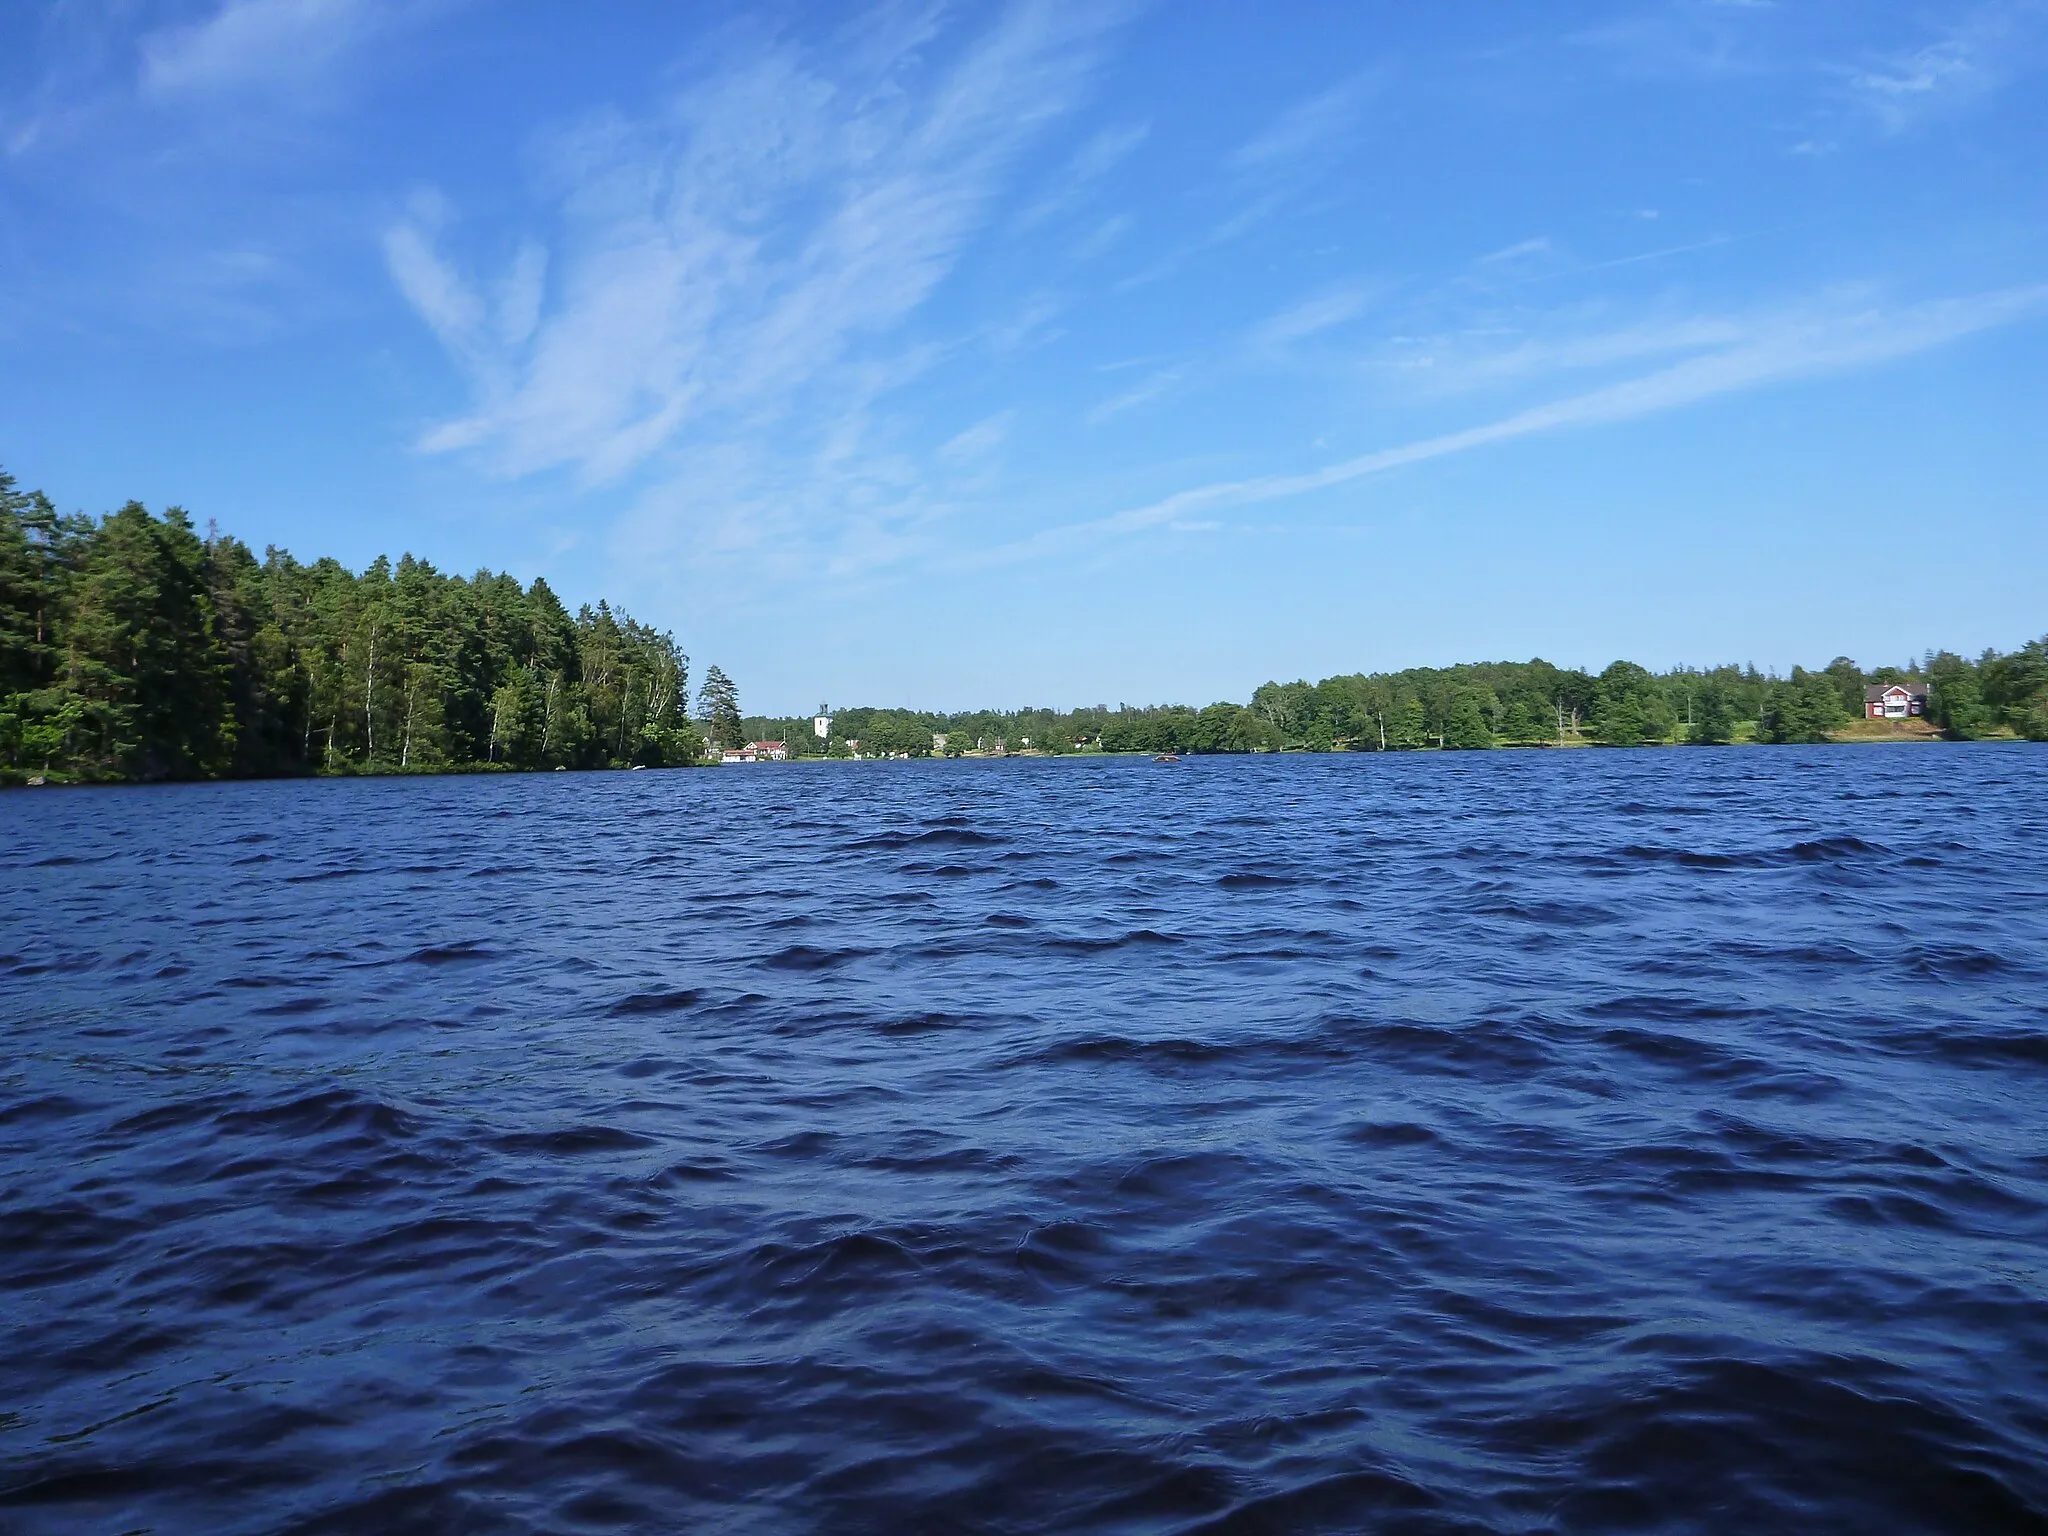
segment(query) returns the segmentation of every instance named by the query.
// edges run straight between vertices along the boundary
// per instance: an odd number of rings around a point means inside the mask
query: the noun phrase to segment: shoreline
[[[1149,751],[1081,750],[1055,753],[1027,748],[1016,752],[854,757],[805,756],[743,764],[707,762],[660,767],[520,768],[484,764],[421,768],[231,777],[132,779],[70,778],[58,773],[28,774],[0,769],[0,791],[39,789],[147,788],[178,784],[268,783],[490,777],[538,778],[563,773],[585,776],[647,772],[674,773],[731,767],[782,769],[798,765],[1035,760],[1153,760],[1157,754]],[[1410,748],[1365,749],[1337,746],[1321,751],[1298,747],[1232,752],[1183,751],[1180,760],[1265,758],[1479,756],[1500,752],[1554,752],[1640,753],[1670,751],[1783,750],[1788,746],[1820,747],[2028,745],[2028,739],[2009,732],[1961,739],[1932,732],[1893,733],[1843,732],[1812,743],[1769,743],[1748,739],[1702,747],[1678,741],[1623,746],[1592,741],[1499,743],[1483,748],[1454,748],[1434,745]]]

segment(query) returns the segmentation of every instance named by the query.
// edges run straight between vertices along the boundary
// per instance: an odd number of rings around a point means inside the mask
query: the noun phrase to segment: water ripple
[[[1942,748],[840,765],[697,773],[201,786],[0,796],[0,1292],[11,1327],[0,1374],[0,1527],[12,1532],[589,1530],[1275,1532],[2048,1531],[2048,962],[2048,760],[2037,747]]]

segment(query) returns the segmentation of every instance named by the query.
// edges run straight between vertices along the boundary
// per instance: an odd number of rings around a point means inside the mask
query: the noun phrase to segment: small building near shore
[[[1925,716],[1928,705],[1928,691],[1924,684],[1893,683],[1884,685],[1870,685],[1865,688],[1866,717],[1870,719],[1905,719]]]
[[[724,749],[719,756],[722,763],[748,763],[766,761],[784,761],[787,757],[786,743],[782,741],[759,741],[747,743],[744,747]]]

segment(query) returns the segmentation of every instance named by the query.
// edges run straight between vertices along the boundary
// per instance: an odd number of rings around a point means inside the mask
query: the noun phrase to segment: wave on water
[[[2048,760],[2033,746],[1819,749],[1195,759],[783,765],[739,772],[246,784],[0,796],[0,1306],[0,1530],[13,1531],[1573,1532],[2048,1532],[2048,926],[2042,923]]]

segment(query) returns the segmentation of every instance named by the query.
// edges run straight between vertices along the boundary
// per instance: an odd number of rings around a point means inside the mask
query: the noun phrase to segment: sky
[[[0,465],[68,510],[177,504],[251,543],[362,566],[381,553],[546,579],[571,605],[608,598],[733,674],[750,713],[857,704],[958,708],[1243,699],[1262,680],[1540,656],[1562,665],[1899,664],[1931,647],[2010,649],[2048,628],[2048,0],[1556,0],[1528,3],[718,5],[460,0],[15,0],[0,9]]]

